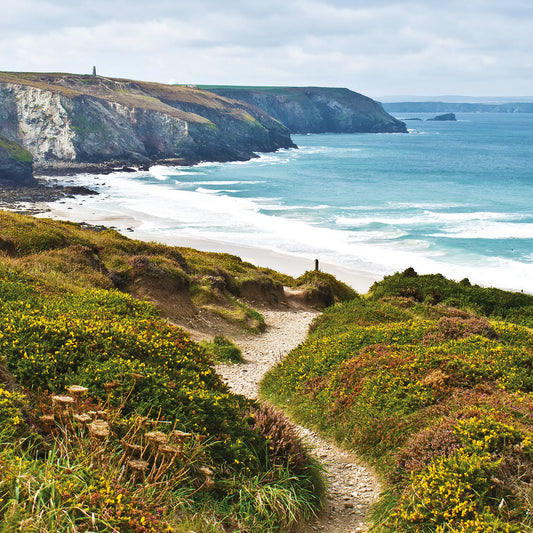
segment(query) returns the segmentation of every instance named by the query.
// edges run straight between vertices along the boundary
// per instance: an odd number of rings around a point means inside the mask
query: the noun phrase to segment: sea
[[[192,167],[152,167],[149,171],[101,176],[82,174],[75,177],[76,183],[87,185],[101,194],[88,198],[63,201],[72,212],[93,213],[92,222],[125,215],[138,222],[134,228],[126,228],[135,235],[166,243],[209,242],[211,250],[226,251],[248,247],[296,258],[337,266],[345,272],[366,272],[375,280],[412,266],[419,274],[440,273],[457,281],[467,277],[472,283],[533,293],[533,114],[456,113],[457,122],[428,121],[434,114],[419,113],[397,117],[423,119],[406,121],[409,134],[316,134],[292,136],[299,149],[281,150],[246,162],[202,163]]]

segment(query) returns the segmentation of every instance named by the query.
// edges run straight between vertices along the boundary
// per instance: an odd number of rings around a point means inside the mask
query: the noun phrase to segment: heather
[[[415,271],[390,276],[376,284],[369,295],[327,309],[314,323],[308,339],[266,376],[262,393],[276,404],[286,406],[299,421],[315,427],[356,451],[377,469],[388,487],[374,513],[374,532],[531,532],[531,484],[533,480],[533,381],[531,371],[533,360],[533,332],[518,323],[528,323],[529,295],[470,286],[466,281],[456,283],[439,276],[417,276]]]

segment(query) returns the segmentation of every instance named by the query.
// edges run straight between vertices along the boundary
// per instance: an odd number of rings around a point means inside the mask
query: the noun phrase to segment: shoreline
[[[39,211],[35,216],[86,224],[92,226],[101,226],[113,229],[128,237],[139,240],[159,243],[171,246],[192,248],[203,251],[230,254],[239,256],[242,260],[263,268],[269,268],[285,274],[297,277],[310,270],[314,270],[315,259],[319,259],[319,267],[322,272],[332,274],[338,279],[349,285],[361,294],[366,293],[374,282],[382,278],[372,273],[359,270],[351,270],[341,266],[322,261],[318,258],[280,252],[251,245],[242,245],[219,240],[175,234],[162,236],[142,229],[144,222],[135,217],[133,213],[123,211],[122,213],[96,212],[84,205],[83,198],[69,198],[76,206],[72,205],[65,199],[53,202],[40,202],[35,204],[34,209]]]
[[[241,243],[229,242],[224,239],[225,234],[221,233],[219,239],[190,235],[177,229],[171,232],[153,231],[150,216],[141,217],[137,211],[116,205],[107,207],[105,201],[99,202],[98,198],[105,200],[106,193],[93,190],[90,183],[77,187],[74,180],[61,181],[54,177],[46,179],[40,178],[38,187],[8,188],[0,186],[0,209],[6,209],[19,213],[44,218],[73,222],[88,226],[113,229],[126,236],[137,240],[160,243],[171,246],[192,248],[203,251],[238,255],[242,260],[263,268],[269,268],[296,278],[315,267],[315,259],[319,259],[319,270],[334,275],[337,279],[347,284],[361,294],[366,294],[374,282],[381,281],[385,276],[403,270],[398,264],[396,268],[384,269],[358,268],[353,268],[329,262],[314,254],[294,253]],[[529,288],[508,286],[476,278],[466,269],[464,272],[444,273],[447,278],[458,280],[467,277],[472,282],[483,287],[493,287],[508,291],[533,293]],[[418,268],[414,268],[421,274],[438,272]],[[253,233],[249,241],[253,243]],[[5,196],[6,189],[9,194]]]
[[[224,233],[220,233],[220,239],[187,234],[187,230],[153,231],[152,222],[157,220],[157,214],[152,221],[150,216],[141,217],[138,212],[120,205],[107,206],[105,202],[106,193],[93,190],[92,184],[77,185],[74,179],[63,181],[55,177],[41,177],[37,187],[12,187],[0,185],[0,208],[37,217],[73,222],[102,229],[107,228],[113,229],[126,236],[134,239],[179,247],[188,247],[203,251],[232,254],[261,268],[269,268],[296,278],[315,268],[315,260],[319,259],[319,270],[334,275],[337,279],[347,284],[361,294],[366,294],[374,282],[378,282],[385,276],[402,270],[401,266],[384,269],[380,268],[372,269],[370,264],[359,269],[329,262],[314,254],[292,253],[253,245],[253,234],[249,234],[251,244],[228,242]],[[533,293],[528,287],[519,287],[496,283],[471,276],[471,269],[463,272],[447,273],[442,274],[451,279],[459,280],[466,277],[474,283],[484,287],[493,287],[508,291]],[[422,272],[415,265],[416,271],[422,274],[437,272],[422,268]],[[99,178],[95,176],[95,186],[102,185],[96,182]]]
[[[145,209],[136,210],[135,202],[113,200],[113,190],[107,186],[108,180],[100,174],[84,173],[78,175],[80,179],[56,176],[40,177],[38,187],[0,188],[0,207],[24,214],[79,223],[83,225],[114,229],[127,237],[181,247],[188,247],[209,252],[233,254],[252,264],[297,277],[315,268],[315,260],[319,259],[319,270],[332,274],[362,294],[367,293],[372,284],[395,272],[411,266],[420,274],[434,274],[438,272],[450,279],[457,281],[466,277],[474,284],[509,291],[533,293],[533,285],[524,283],[528,278],[523,276],[524,264],[509,265],[516,276],[509,278],[501,275],[507,265],[491,265],[480,272],[476,271],[475,265],[445,264],[443,269],[429,256],[422,256],[423,262],[409,262],[399,253],[393,262],[391,257],[372,255],[373,249],[366,255],[365,249],[360,253],[341,258],[341,262],[335,262],[335,256],[324,254],[324,260],[320,255],[321,246],[314,248],[312,240],[308,247],[278,249],[266,240],[259,246],[253,232],[243,233],[240,239],[233,239],[231,234],[213,232],[205,236],[177,222],[174,226],[159,223],[164,219],[164,214],[158,212],[157,201],[150,212]],[[235,205],[225,206],[220,212],[230,214]],[[158,192],[164,208],[165,195]],[[117,175],[131,171],[120,169]],[[140,189],[143,195],[150,194],[147,190]],[[189,199],[185,195],[184,206]],[[128,183],[130,176],[124,176]],[[311,248],[316,251],[307,252]]]

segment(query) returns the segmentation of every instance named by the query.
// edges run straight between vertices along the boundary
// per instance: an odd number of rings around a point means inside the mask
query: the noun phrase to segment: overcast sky
[[[0,24],[0,70],[90,73],[95,64],[100,75],[173,83],[202,84],[321,86],[343,86],[375,98],[393,94],[426,95],[520,96],[533,95],[533,0],[163,0],[13,0],[4,2]]]

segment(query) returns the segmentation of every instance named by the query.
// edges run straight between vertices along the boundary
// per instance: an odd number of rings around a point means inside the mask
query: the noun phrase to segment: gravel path
[[[309,445],[313,453],[327,469],[329,491],[324,511],[307,529],[314,531],[326,531],[330,533],[350,533],[366,531],[365,518],[370,506],[379,496],[380,486],[376,477],[369,468],[361,464],[356,456],[323,439],[308,429],[300,427],[301,436]],[[305,340],[310,323],[317,313],[313,311],[297,308],[285,311],[261,311],[268,326],[266,332],[261,335],[248,335],[233,339],[241,349],[245,360],[245,364],[235,365],[217,365],[217,372],[231,387],[233,391],[251,398],[257,398],[259,382],[268,370],[282,360],[289,351]]]

